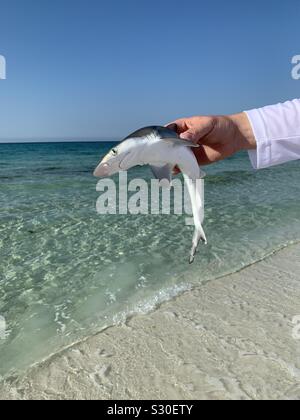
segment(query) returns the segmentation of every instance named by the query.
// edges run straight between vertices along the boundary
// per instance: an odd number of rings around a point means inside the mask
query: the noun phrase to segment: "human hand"
[[[177,132],[181,138],[200,144],[201,147],[192,149],[196,156],[199,165],[207,165],[224,159],[231,156],[241,150],[247,150],[256,149],[256,140],[246,113],[244,113],[227,116],[199,116],[179,119],[168,125],[167,126]]]

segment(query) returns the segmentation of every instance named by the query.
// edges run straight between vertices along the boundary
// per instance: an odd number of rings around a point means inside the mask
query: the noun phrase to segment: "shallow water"
[[[6,319],[6,339],[0,339],[0,375],[23,368],[72,343],[124,319],[131,313],[148,311],[157,304],[195,285],[241,268],[294,241],[300,241],[300,166],[298,162],[256,173],[252,169],[245,153],[206,169],[206,218],[204,226],[210,245],[201,247],[193,265],[187,263],[193,229],[185,225],[185,216],[168,215],[162,216],[141,215],[101,216],[96,213],[96,180],[90,175],[103,154],[112,146],[108,143],[65,143],[61,144],[40,144],[0,145],[0,315]],[[151,174],[148,168],[139,168],[129,172],[129,179],[138,176],[150,180]]]

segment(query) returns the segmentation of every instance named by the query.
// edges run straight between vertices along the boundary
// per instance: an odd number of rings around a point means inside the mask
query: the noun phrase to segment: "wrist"
[[[253,132],[252,127],[246,113],[238,113],[240,114],[235,114],[228,117],[235,127],[235,137],[236,146],[238,150],[253,150],[257,148],[256,140]]]

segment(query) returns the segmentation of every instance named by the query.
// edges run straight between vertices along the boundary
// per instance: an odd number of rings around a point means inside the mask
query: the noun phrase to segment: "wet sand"
[[[20,377],[11,378],[0,385],[0,399],[222,399],[300,399],[300,342],[293,338],[293,318],[300,314],[300,244],[285,249],[261,262],[232,275],[215,280],[186,293],[163,305],[151,314],[134,316],[125,325],[112,327],[56,355],[39,365],[32,368]]]

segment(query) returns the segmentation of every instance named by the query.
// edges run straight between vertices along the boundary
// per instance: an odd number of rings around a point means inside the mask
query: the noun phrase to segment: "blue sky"
[[[291,57],[300,53],[299,30],[300,0],[228,1],[110,0],[1,0],[0,31],[0,55],[5,55],[7,62],[7,80],[0,80],[0,138],[89,138],[122,137],[138,127],[150,124],[162,124],[178,117],[199,114],[231,113],[300,96],[300,82],[291,78]]]

